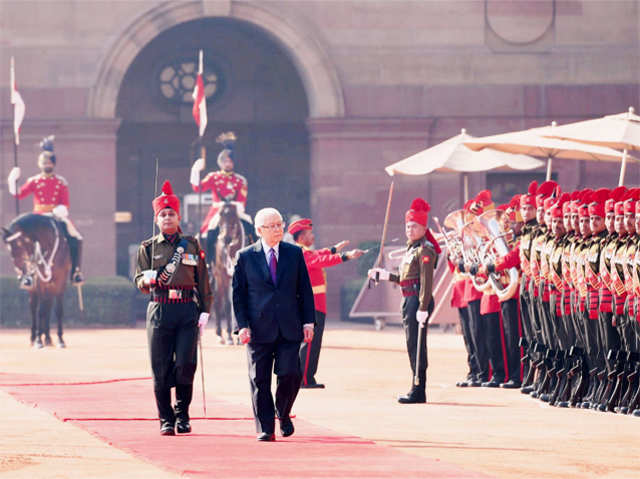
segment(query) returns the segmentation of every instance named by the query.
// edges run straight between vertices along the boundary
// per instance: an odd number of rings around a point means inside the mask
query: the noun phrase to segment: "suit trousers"
[[[315,376],[318,366],[324,328],[325,324],[326,314],[317,310],[315,312],[315,323],[313,339],[311,343],[303,342],[300,347],[300,361],[302,377],[302,384],[316,384]]]
[[[198,310],[195,303],[165,304],[150,302],[147,309],[147,333],[156,402],[160,419],[171,422],[175,421],[175,414],[171,406],[171,388],[176,387],[177,410],[180,417],[188,419],[188,408],[191,401],[193,381],[197,365]]]
[[[299,356],[300,342],[286,340],[279,334],[276,341],[267,343],[255,343],[251,342],[247,345],[248,365],[252,403],[257,433],[274,434],[276,413],[279,418],[288,418],[300,387],[301,379]],[[277,383],[274,406],[274,399],[271,391],[272,377],[273,370],[277,377]]]

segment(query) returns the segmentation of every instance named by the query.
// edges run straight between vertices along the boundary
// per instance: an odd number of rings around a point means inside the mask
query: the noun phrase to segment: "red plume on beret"
[[[535,201],[535,197],[538,186],[537,180],[533,180],[528,187],[527,193],[521,195],[520,200],[520,206],[530,205],[534,207],[536,206]]]
[[[571,197],[569,194],[565,192],[560,196],[556,202],[551,208],[551,216],[554,218],[562,218],[564,210],[564,205],[570,201]]]
[[[163,209],[168,207],[179,213],[180,209],[180,201],[178,197],[173,194],[172,186],[167,179],[162,186],[162,194],[154,199],[152,203],[153,208],[155,216]]]
[[[559,195],[559,191],[556,190],[558,186],[556,182],[552,180],[548,180],[539,185],[536,191],[536,206],[542,206],[545,199],[551,195],[556,191],[557,191]]]
[[[492,201],[491,190],[481,190],[476,196],[472,202],[470,208],[469,207],[470,212],[476,215],[479,215],[486,211],[493,209],[494,205]]]
[[[410,206],[410,209],[418,211],[424,211],[428,213],[429,212],[431,208],[429,204],[424,200],[423,199],[418,197],[413,200]]]
[[[623,186],[619,186],[610,191],[609,198],[605,202],[605,213],[614,212],[615,208],[615,203],[622,200],[623,196],[627,193],[627,188]]]
[[[589,215],[596,216],[605,217],[605,203],[610,195],[610,190],[606,188],[600,188],[594,192],[591,196],[589,206]]]
[[[431,209],[429,204],[421,198],[415,198],[412,202],[410,208],[405,215],[405,223],[414,222],[420,224],[425,227],[427,226],[428,218],[428,213]]]

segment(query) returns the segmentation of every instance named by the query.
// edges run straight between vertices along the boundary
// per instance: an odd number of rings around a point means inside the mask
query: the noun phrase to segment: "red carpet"
[[[288,438],[279,437],[277,430],[276,443],[258,443],[255,439],[254,422],[249,408],[224,402],[214,398],[207,398],[207,419],[192,419],[193,434],[173,437],[160,437],[150,378],[109,379],[97,382],[60,380],[24,375],[0,374],[0,388],[20,401],[47,410],[61,420],[71,422],[114,446],[168,470],[191,477],[242,478],[383,478],[387,477],[478,478],[487,476],[436,461],[407,454],[357,437],[341,435],[298,418],[294,419],[296,433]],[[191,407],[195,417],[203,412],[199,396]]]

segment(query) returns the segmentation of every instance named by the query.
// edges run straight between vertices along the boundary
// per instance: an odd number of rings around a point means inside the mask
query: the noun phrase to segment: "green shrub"
[[[136,320],[140,313],[141,304],[146,303],[146,298],[140,293],[129,279],[121,276],[88,278],[82,288],[84,307],[84,313],[79,311],[77,288],[70,285],[66,289],[64,297],[64,325],[81,327],[134,325]],[[18,288],[16,277],[0,276],[0,327],[31,327],[31,316],[28,301],[28,293]],[[53,314],[51,320],[52,328],[56,321]]]

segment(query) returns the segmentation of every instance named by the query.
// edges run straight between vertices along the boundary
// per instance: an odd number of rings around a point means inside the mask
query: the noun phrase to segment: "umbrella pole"
[[[468,173],[464,173],[463,176],[463,182],[464,196],[464,200],[463,204],[467,204],[466,203],[469,199],[469,180]]]
[[[549,156],[547,160],[547,164],[546,179],[547,181],[551,180],[552,176],[552,160],[553,160],[551,156]]]
[[[624,149],[623,152],[622,160],[619,179],[619,185],[617,186],[623,186],[624,182],[625,172],[626,174],[627,154],[627,149]]]

